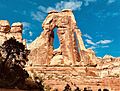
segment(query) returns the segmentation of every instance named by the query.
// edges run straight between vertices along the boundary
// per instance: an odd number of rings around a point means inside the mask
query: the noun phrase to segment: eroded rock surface
[[[42,25],[44,31],[41,34],[34,42],[33,41],[29,47],[31,50],[31,52],[29,56],[30,60],[32,60],[33,64],[46,65],[44,64],[51,65],[82,65],[80,64],[87,65],[96,65],[96,64],[95,60],[93,62],[93,58],[95,59],[95,53],[91,50],[85,48],[83,41],[81,35],[82,37],[82,35],[76,24],[76,22],[73,14],[71,10],[63,10],[62,12],[52,11],[48,13],[48,15],[44,21]],[[54,28],[57,28],[57,33],[60,43],[59,50],[57,50],[53,48],[54,32]],[[88,60],[85,62],[86,58]]]
[[[29,58],[33,65],[29,68],[28,66],[28,70],[30,73],[30,69],[34,70],[39,76],[43,77],[45,83],[49,85],[53,89],[57,88],[61,91],[62,91],[64,86],[68,83],[70,84],[72,88],[78,86],[82,88],[86,86],[89,88],[90,87],[95,91],[96,91],[100,88],[102,89],[107,88],[111,91],[120,91],[120,86],[119,81],[120,83],[120,58],[116,56],[116,58],[109,55],[105,55],[103,58],[97,57],[96,58],[95,52],[91,49],[86,49],[84,45],[84,43],[81,36],[82,36],[80,29],[78,29],[74,16],[71,10],[64,10],[60,12],[59,12],[52,10],[54,11],[49,12],[48,15],[44,21],[42,25],[44,31],[41,34],[37,39],[30,44],[29,49],[31,49],[31,54],[30,52]],[[55,49],[53,48],[54,32],[54,28],[57,28],[57,33],[60,43],[60,44],[59,48]]]
[[[77,85],[83,89],[86,85],[89,89],[90,86],[94,91],[96,91],[100,88],[105,89],[103,88],[107,88],[111,91],[120,91],[120,57],[113,57],[109,55],[105,55],[103,58],[97,57],[96,58],[95,52],[91,49],[86,49],[84,45],[84,43],[81,36],[82,36],[80,29],[78,29],[74,16],[71,10],[64,10],[60,12],[54,11],[54,10],[48,13],[48,15],[42,24],[43,30],[43,31],[40,36],[33,41],[30,45],[29,48],[31,51],[29,57],[29,62],[34,65],[28,66],[26,68],[30,75],[34,75],[34,72],[38,75],[44,79],[44,83],[48,85],[53,89],[57,88],[61,91],[62,91],[64,86],[68,83],[69,83],[73,90]],[[26,41],[22,39],[22,30],[23,26],[21,23],[17,22],[18,23],[13,23],[11,27],[10,26],[9,22],[6,20],[0,20],[0,44],[1,44],[6,40],[14,36],[18,41],[23,42],[25,46],[26,45]],[[54,34],[54,29],[57,28],[57,34],[60,42],[60,46],[56,49],[53,48]]]
[[[5,41],[11,38],[12,37],[16,37],[14,38],[18,40],[16,41],[23,42],[22,37],[22,32],[23,24],[19,22],[13,23],[11,28],[10,25],[8,21],[6,20],[0,20],[0,45]]]

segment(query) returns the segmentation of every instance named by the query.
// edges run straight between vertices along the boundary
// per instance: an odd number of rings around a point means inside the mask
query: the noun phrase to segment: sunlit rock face
[[[77,86],[82,88],[82,89],[87,86],[88,88],[91,87],[93,91],[98,91],[99,87],[100,88],[102,89],[107,88],[111,91],[120,91],[120,83],[119,85],[120,79],[120,57],[116,58],[109,55],[106,55],[102,58],[96,57],[95,52],[91,49],[86,49],[84,45],[84,43],[82,39],[82,34],[78,28],[73,14],[71,10],[64,10],[60,12],[54,11],[49,12],[47,17],[46,18],[43,22],[42,27],[43,27],[43,31],[39,37],[37,38],[28,46],[31,51],[29,56],[29,60],[30,64],[34,64],[26,67],[26,68],[30,75],[33,75],[33,70],[38,75],[44,79],[44,83],[50,86],[52,89],[57,88],[61,91],[63,91],[64,87],[67,83],[73,88]],[[60,46],[56,49],[55,50],[53,46],[54,36],[54,28],[56,32],[57,30],[57,35],[60,42]]]
[[[10,25],[8,21],[6,20],[0,20],[0,31],[3,32],[9,32],[10,28]]]
[[[106,77],[120,77],[120,57],[113,57],[109,55],[105,55],[103,58],[99,59],[99,63],[97,63],[97,68],[99,71],[99,75],[101,78]]]
[[[95,52],[91,49],[86,49],[84,45],[84,43],[82,39],[82,34],[78,28],[73,14],[71,10],[64,10],[60,12],[54,11],[54,10],[48,13],[48,15],[42,24],[43,30],[43,31],[40,36],[33,41],[28,47],[31,51],[29,57],[28,65],[30,63],[34,65],[26,66],[25,70],[26,68],[29,73],[31,73],[28,75],[33,75],[34,77],[34,71],[36,75],[38,75],[44,79],[45,84],[49,85],[52,89],[57,88],[60,90],[58,91],[63,91],[64,87],[67,83],[73,88],[77,86],[82,88],[82,89],[87,86],[87,87],[91,87],[94,91],[98,91],[99,88],[109,88],[110,91],[120,91],[120,57],[114,57],[110,55],[106,55],[102,58],[98,57],[96,57]],[[0,45],[6,40],[12,37],[15,37],[19,42],[23,42],[24,45],[26,45],[26,41],[22,39],[22,30],[23,26],[20,22],[14,23],[10,26],[9,22],[6,20],[0,20]],[[55,50],[53,46],[54,36],[54,29],[57,28],[57,35],[59,39],[60,42],[60,46],[56,49]],[[3,57],[5,54],[2,53]],[[39,66],[34,66],[36,65],[41,65]]]
[[[31,52],[29,56],[29,59],[32,60],[33,64],[44,65],[94,65],[97,63],[92,59],[96,59],[95,53],[91,50],[85,48],[83,41],[81,35],[82,37],[82,35],[80,31],[77,26],[74,16],[71,10],[63,10],[60,12],[54,11],[54,10],[50,12],[49,11],[48,15],[44,21],[42,25],[43,29],[43,31],[39,37],[34,41],[30,44],[29,48],[31,49]],[[57,28],[57,34],[60,42],[60,46],[59,46],[58,50],[57,50],[53,48],[54,34],[54,28]]]
[[[6,40],[12,37],[14,37],[18,40],[16,41],[22,42],[22,32],[23,24],[19,22],[13,23],[11,27],[10,26],[9,22],[6,20],[0,20],[0,44],[1,44]]]
[[[15,37],[18,41],[22,42],[22,34],[23,24],[19,22],[15,22],[17,23],[13,23],[10,31],[11,35]]]

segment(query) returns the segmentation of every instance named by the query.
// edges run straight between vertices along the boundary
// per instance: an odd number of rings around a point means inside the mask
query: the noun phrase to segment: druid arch
[[[35,64],[44,65],[57,65],[61,64],[72,65],[76,64],[77,61],[78,63],[81,59],[80,52],[82,50],[86,50],[86,49],[83,42],[81,35],[81,33],[76,24],[76,22],[73,14],[72,11],[67,9],[68,10],[62,10],[62,12],[58,12],[54,10],[48,13],[48,15],[44,21],[42,25],[43,31],[40,36],[40,37],[35,40],[39,42],[38,45],[37,44],[33,42],[32,45],[33,46],[38,46],[32,51],[31,50],[30,56],[30,60],[36,60],[32,62]],[[60,44],[58,48],[56,49],[53,48],[54,34],[54,30],[58,31],[57,32],[57,35],[60,42]]]

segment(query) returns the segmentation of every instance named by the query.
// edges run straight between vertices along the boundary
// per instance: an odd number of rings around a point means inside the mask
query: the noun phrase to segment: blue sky
[[[76,19],[78,27],[79,27],[83,35],[83,40],[85,44],[86,48],[91,48],[95,51],[97,56],[101,56],[102,57],[106,54],[112,55],[115,56],[120,56],[120,0],[62,0],[64,1],[60,0],[0,0],[0,19],[3,20],[9,20],[11,25],[14,22],[22,22],[24,26],[23,34],[23,38],[27,40],[27,43],[31,43],[36,37],[38,37],[43,30],[42,29],[42,23],[46,16],[48,11],[54,9],[58,11],[63,10],[61,9],[67,8],[72,9]],[[60,45],[58,43],[57,36],[54,43],[55,48],[56,48]]]

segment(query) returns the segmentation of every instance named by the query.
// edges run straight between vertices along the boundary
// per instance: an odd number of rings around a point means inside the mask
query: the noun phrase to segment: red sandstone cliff
[[[30,50],[31,48],[31,54],[30,52],[29,58],[32,62],[33,64],[44,65],[96,65],[96,57],[94,51],[93,51],[90,49],[86,49],[83,42],[81,35],[82,37],[82,35],[80,31],[77,26],[74,16],[71,10],[63,10],[62,12],[58,12],[54,11],[49,12],[48,15],[44,21],[42,25],[44,31],[41,34],[38,38],[29,45]],[[53,47],[54,33],[53,29],[56,28],[58,28],[57,33],[60,43],[60,45],[58,49],[54,49]]]
[[[79,86],[83,88],[84,86],[91,87],[92,87],[93,91],[97,91],[100,88],[108,88],[112,91],[120,91],[120,59],[118,56],[117,58],[110,56],[107,55],[102,58],[100,58],[96,57],[95,52],[91,49],[86,49],[83,42],[81,33],[77,26],[74,16],[71,10],[63,10],[62,12],[52,11],[48,13],[48,15],[44,21],[42,25],[43,29],[43,31],[40,36],[33,41],[29,46],[29,48],[31,51],[29,58],[33,65],[32,67],[28,67],[28,71],[33,70],[40,76],[44,78],[46,84],[51,85],[49,86],[55,87],[62,91],[63,87],[68,83],[74,88],[74,87]],[[60,43],[60,45],[58,49],[53,49],[54,32],[53,30],[56,26],[57,30],[58,28],[57,33]],[[32,74],[34,73],[29,72]],[[38,65],[40,66],[35,66]]]
[[[111,89],[111,91],[120,91],[120,57],[114,57],[107,55],[102,58],[100,58],[96,57],[95,52],[91,49],[86,49],[84,45],[84,43],[82,39],[82,35],[80,31],[77,26],[74,16],[71,10],[63,10],[62,12],[58,12],[54,11],[49,12],[48,15],[44,21],[42,25],[43,29],[43,31],[40,36],[33,41],[29,46],[29,48],[31,51],[29,56],[29,60],[31,61],[33,65],[32,67],[28,67],[26,68],[30,73],[30,75],[34,74],[32,72],[33,70],[44,79],[47,84],[54,87],[58,87],[60,90],[67,83],[72,84],[70,85],[74,87],[77,86],[91,86],[94,90],[95,91],[100,87],[100,88],[104,88],[106,87]],[[19,23],[13,23],[11,28],[9,22],[5,20],[1,20],[0,23],[0,44],[1,44],[6,40],[14,36],[18,41],[26,43],[22,40],[22,24],[18,22]],[[60,41],[60,45],[58,49],[54,49],[53,47],[54,33],[54,28],[57,28],[57,34]],[[35,66],[38,65],[40,66]]]

